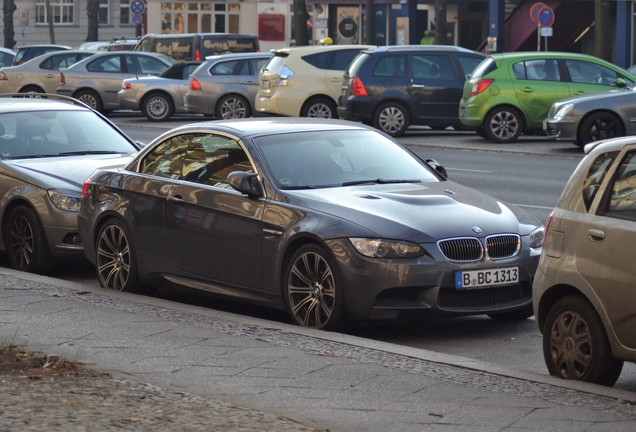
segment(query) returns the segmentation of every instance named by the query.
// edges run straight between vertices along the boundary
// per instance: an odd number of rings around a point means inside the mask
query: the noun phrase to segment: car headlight
[[[49,197],[54,205],[58,208],[65,211],[71,211],[78,212],[80,208],[81,194],[77,192],[58,190],[51,189],[47,191]]]
[[[544,237],[544,227],[542,226],[540,227],[535,229],[530,235],[530,245],[529,243],[530,248],[534,249],[538,249],[543,247]]]
[[[373,258],[411,258],[421,256],[425,254],[425,250],[417,244],[411,242],[380,239],[356,238],[349,238],[350,241],[357,251],[365,256]]]
[[[574,104],[570,103],[566,103],[568,104],[563,105],[557,112],[554,117],[555,120],[560,120],[564,117],[574,108]]]

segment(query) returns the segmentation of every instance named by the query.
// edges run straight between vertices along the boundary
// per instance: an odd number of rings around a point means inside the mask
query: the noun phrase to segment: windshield
[[[44,157],[65,156],[83,154],[107,154],[114,153],[131,154],[137,151],[134,145],[106,122],[92,112],[88,111],[77,111],[65,110],[61,111],[49,110],[50,111],[10,112],[0,114],[0,156],[5,159]]]
[[[301,189],[327,187],[344,187],[362,184],[409,183],[423,183],[440,181],[427,165],[407,150],[377,132],[371,131],[351,131],[333,130],[292,133],[259,137],[254,139],[269,168],[274,184],[283,189]]]

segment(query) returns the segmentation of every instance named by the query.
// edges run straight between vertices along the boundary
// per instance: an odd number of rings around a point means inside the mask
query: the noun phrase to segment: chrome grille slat
[[[518,254],[520,250],[521,244],[520,236],[515,234],[502,234],[500,235],[494,235],[486,238],[486,247],[488,256],[493,259],[499,259],[512,257]]]
[[[458,262],[471,262],[481,260],[485,254],[493,259],[499,259],[513,257],[519,253],[521,246],[520,236],[516,234],[499,234],[488,236],[485,241],[486,249],[484,252],[484,245],[480,239],[475,237],[467,237],[444,239],[437,242],[439,248],[442,253],[448,260]]]

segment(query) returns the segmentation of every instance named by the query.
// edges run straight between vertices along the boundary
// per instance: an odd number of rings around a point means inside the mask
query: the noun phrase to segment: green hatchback
[[[618,79],[622,79],[626,83],[636,83],[636,76],[613,64],[598,58],[584,54],[561,52],[515,52],[491,54],[473,72],[466,81],[460,103],[459,118],[462,124],[475,129],[478,134],[488,140],[499,143],[515,142],[521,133],[542,133],[544,123],[553,101],[580,94],[610,90],[615,87]]]

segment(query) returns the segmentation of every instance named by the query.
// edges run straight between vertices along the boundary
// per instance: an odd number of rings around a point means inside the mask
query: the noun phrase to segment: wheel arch
[[[144,94],[140,99],[140,107],[142,107],[150,97],[156,94],[160,94],[169,98],[172,102],[174,105],[174,99],[172,95],[168,92],[162,89],[151,89],[147,91]]]
[[[26,84],[22,86],[21,87],[18,91],[19,93],[23,93],[27,91],[30,88],[35,88],[38,92],[43,93],[45,93],[44,89],[40,86],[35,84]]]
[[[409,116],[411,118],[413,118],[413,108],[405,101],[399,98],[387,98],[389,99],[384,99],[379,103],[375,107],[372,114],[372,118],[375,119],[379,112],[381,108],[390,103],[395,104],[402,106]]]
[[[247,96],[238,91],[230,91],[232,92],[225,93],[218,97],[215,103],[214,108],[215,112],[219,109],[221,101],[226,98],[229,97],[239,97],[247,101],[248,105],[249,105],[252,112],[254,111],[254,101],[252,100]]]
[[[301,107],[300,111],[303,112],[310,103],[311,102],[317,99],[321,99],[323,98],[329,100],[337,109],[338,104],[339,103],[335,100],[329,95],[322,93],[317,93],[319,94],[314,94],[306,98]]]

